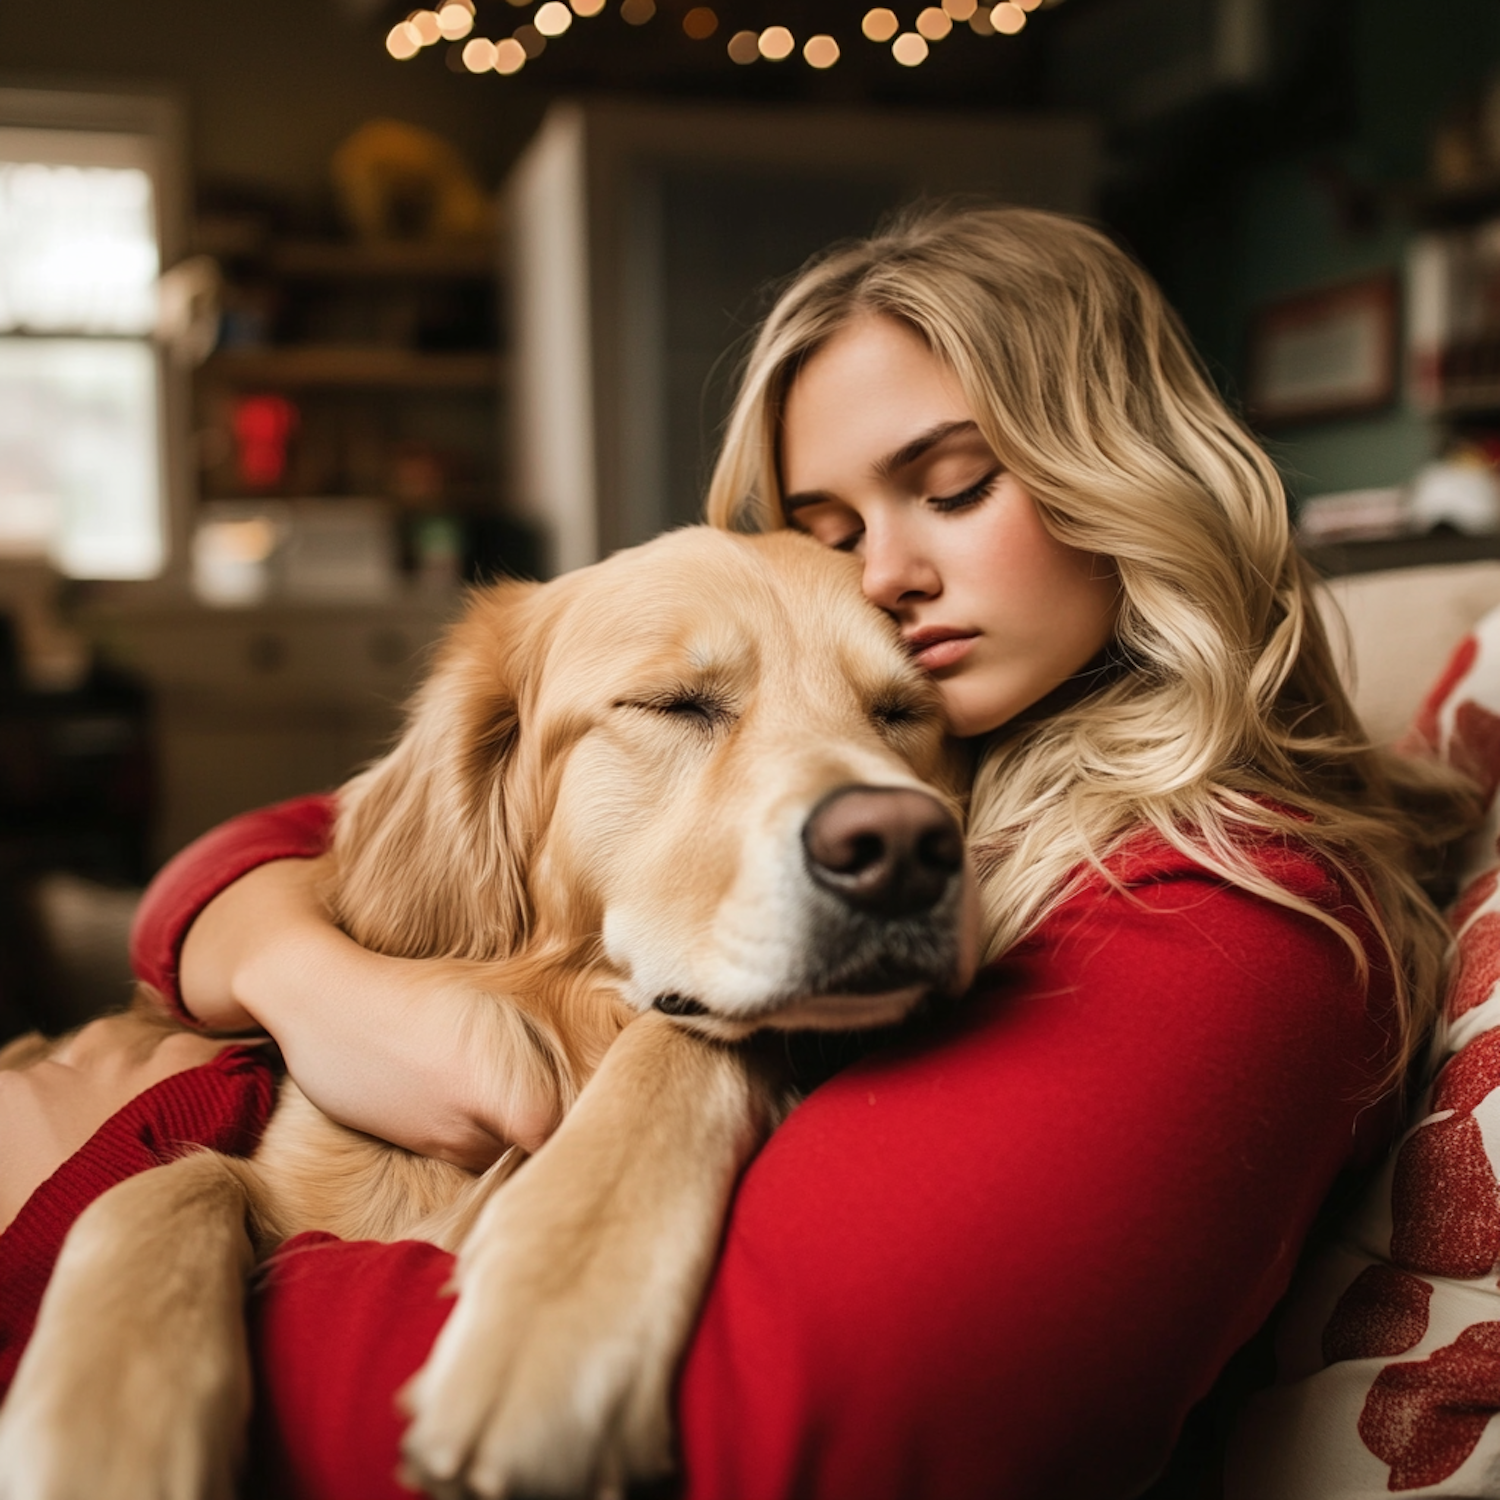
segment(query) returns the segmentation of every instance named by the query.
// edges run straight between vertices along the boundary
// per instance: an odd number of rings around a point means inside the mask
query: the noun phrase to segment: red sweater
[[[1368,998],[1345,946],[1320,923],[1233,888],[1145,836],[1115,864],[1126,892],[1099,882],[1073,898],[981,978],[952,1017],[847,1069],[809,1096],[748,1170],[733,1207],[722,1256],[682,1373],[678,1408],[686,1493],[693,1500],[1045,1497],[1130,1495],[1160,1470],[1186,1413],[1281,1296],[1302,1240],[1337,1173],[1383,1146],[1387,1111],[1367,1108],[1388,1058],[1390,981],[1374,942]],[[416,1369],[451,1304],[439,1295],[451,1261],[431,1246],[355,1246],[310,1236],[270,1276],[257,1306],[261,1442],[274,1492],[318,1497],[396,1495],[394,1390]],[[189,923],[213,893],[262,859],[321,852],[331,823],[328,799],[307,799],[235,820],[177,857],[147,893],[133,939],[136,970],[175,1003],[177,954]],[[1281,884],[1367,933],[1348,892],[1304,846],[1273,843],[1260,863]]]

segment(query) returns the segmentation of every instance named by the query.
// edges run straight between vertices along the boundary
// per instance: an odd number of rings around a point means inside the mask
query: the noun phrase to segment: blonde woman
[[[927,215],[826,255],[787,287],[752,351],[708,499],[715,525],[798,528],[861,559],[864,592],[895,620],[975,761],[970,827],[988,921],[988,967],[953,1019],[873,1053],[810,1095],[746,1174],[679,1392],[685,1493],[696,1498],[1138,1495],[1163,1472],[1187,1415],[1283,1292],[1303,1239],[1339,1174],[1380,1152],[1403,1068],[1433,1011],[1446,933],[1413,875],[1430,848],[1470,813],[1463,791],[1370,749],[1335,675],[1271,464],[1214,393],[1157,289],[1107,238],[1080,223],[1035,212],[994,209]],[[322,851],[330,805],[317,798],[236,821],[184,855],[149,894],[135,939],[138,969],[201,1023],[269,1029],[304,1089],[337,1118],[419,1149],[479,1165],[515,1134],[453,1035],[434,1025],[420,967],[360,952],[318,911],[296,859]],[[398,1430],[390,1393],[419,1364],[442,1317],[446,1257],[406,1247],[328,1247],[266,1300],[260,1356],[289,1464],[353,1496],[389,1492]]]

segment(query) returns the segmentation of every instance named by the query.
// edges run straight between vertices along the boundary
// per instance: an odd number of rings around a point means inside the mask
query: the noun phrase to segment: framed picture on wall
[[[1393,401],[1397,391],[1399,296],[1395,274],[1383,273],[1301,293],[1269,303],[1254,316],[1250,330],[1247,390],[1249,414],[1260,425],[1271,426],[1354,415],[1378,410]]]

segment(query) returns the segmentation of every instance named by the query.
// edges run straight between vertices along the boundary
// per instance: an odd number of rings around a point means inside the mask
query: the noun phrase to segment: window
[[[153,132],[5,123],[17,113],[6,109],[8,91],[0,91],[0,557],[44,557],[66,576],[93,579],[147,579],[162,572],[168,551],[163,360],[152,339],[156,318],[156,284],[162,261],[162,141]]]

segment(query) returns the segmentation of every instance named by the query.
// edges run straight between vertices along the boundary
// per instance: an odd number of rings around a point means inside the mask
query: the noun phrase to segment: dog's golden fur
[[[480,595],[450,636],[393,752],[343,788],[325,891],[342,925],[362,944],[389,954],[442,960],[449,980],[472,997],[472,1035],[502,1086],[548,1101],[517,1135],[546,1145],[530,1160],[518,1146],[482,1176],[405,1152],[332,1123],[288,1081],[259,1150],[249,1162],[198,1153],[123,1183],[88,1208],[69,1237],[0,1423],[0,1497],[230,1496],[249,1391],[241,1289],[254,1260],[294,1233],[318,1227],[350,1239],[424,1237],[458,1251],[458,1305],[405,1397],[413,1418],[404,1449],[411,1477],[437,1495],[601,1492],[669,1466],[669,1379],[704,1285],[733,1181],[776,1117],[779,1090],[736,1041],[761,1027],[861,1026],[899,1019],[925,990],[963,983],[973,960],[968,879],[958,871],[927,911],[878,921],[847,908],[808,881],[804,843],[812,809],[850,786],[928,793],[945,785],[943,735],[935,695],[859,592],[852,563],[790,534],[747,539],[693,528],[546,585],[503,584]]]

